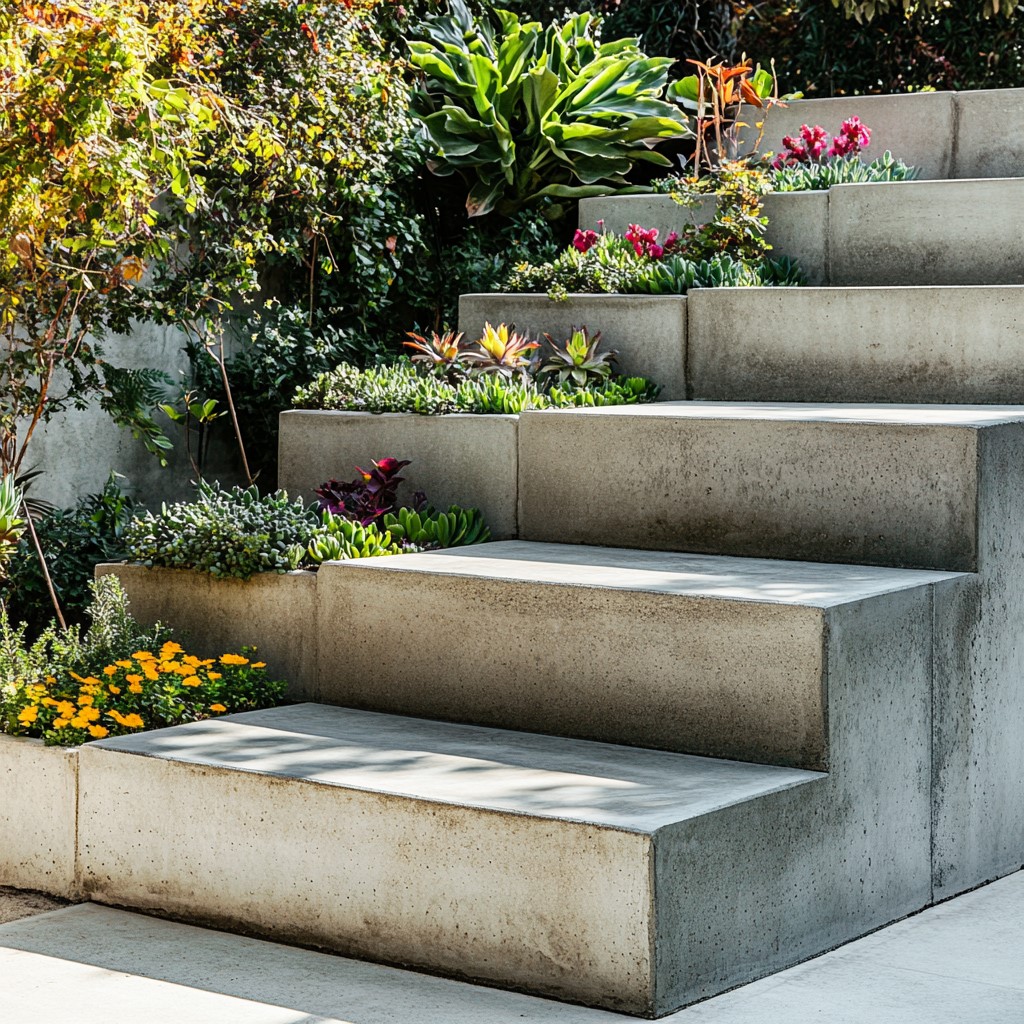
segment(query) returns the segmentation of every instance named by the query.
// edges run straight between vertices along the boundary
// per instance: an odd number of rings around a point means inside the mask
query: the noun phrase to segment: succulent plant
[[[381,531],[374,523],[362,524],[337,516],[325,511],[322,515],[321,524],[308,542],[306,553],[310,562],[317,565],[323,562],[382,556],[401,553],[402,549],[388,530]]]
[[[437,415],[454,411],[455,391],[452,385],[436,376],[421,374],[409,360],[403,360],[392,364],[361,370],[344,362],[330,372],[318,375],[310,385],[297,389],[292,405],[301,408],[380,413],[391,412],[412,412],[429,415]]]
[[[503,323],[496,328],[486,321],[482,336],[475,342],[477,349],[467,348],[463,355],[463,360],[473,373],[494,373],[507,377],[527,371],[530,366],[533,352],[540,347],[538,342],[531,341],[525,334],[519,334]]]
[[[561,346],[548,334],[544,334],[551,348],[547,361],[538,369],[538,376],[551,378],[560,385],[571,381],[582,387],[591,382],[599,382],[607,379],[612,374],[612,366],[618,353],[614,351],[599,352],[601,333],[597,332],[593,337],[589,336],[587,326],[578,329],[573,327],[571,337]]]
[[[26,526],[25,520],[20,516],[23,497],[12,476],[4,475],[0,484],[0,577],[4,576],[4,568],[14,553]]]
[[[457,375],[461,367],[463,352],[462,340],[464,334],[447,331],[441,336],[434,330],[429,341],[423,336],[410,331],[405,333],[414,340],[402,343],[417,353],[411,357],[413,362],[423,364],[439,371],[443,370],[447,376]]]
[[[406,507],[384,516],[383,524],[393,538],[403,544],[407,549],[426,550],[459,546],[484,542],[490,538],[490,532],[483,519],[482,513],[476,508],[465,509],[453,504],[447,512],[439,512],[431,508],[420,512]]]

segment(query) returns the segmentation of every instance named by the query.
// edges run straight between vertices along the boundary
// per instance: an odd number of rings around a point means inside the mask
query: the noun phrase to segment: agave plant
[[[507,215],[546,196],[575,199],[627,186],[626,175],[638,160],[669,167],[669,159],[651,149],[658,140],[688,137],[691,133],[680,108],[661,99],[672,59],[647,57],[631,38],[599,43],[600,18],[589,13],[575,14],[561,25],[524,22],[508,11],[495,11],[497,26],[485,16],[475,20],[462,0],[451,0],[449,14],[427,18],[418,31],[426,38],[410,43],[411,61],[425,76],[412,105],[436,149],[430,168],[439,175],[463,174],[470,188],[466,204],[469,216],[484,215],[494,208]]]
[[[414,340],[403,342],[404,346],[414,350],[416,354],[411,357],[413,362],[426,364],[436,370],[443,370],[448,376],[459,371],[463,353],[462,342],[463,332],[446,331],[442,336],[433,330],[429,341],[423,336],[410,331],[406,335]]]
[[[26,526],[25,520],[20,515],[22,506],[23,496],[12,475],[4,475],[0,484],[0,577],[4,576],[4,570],[14,553]]]
[[[614,351],[599,351],[601,336],[600,331],[590,338],[586,325],[578,329],[573,327],[570,338],[561,346],[548,334],[544,334],[550,346],[549,360],[540,367],[538,375],[552,377],[557,385],[564,385],[570,381],[581,387],[606,380],[611,374],[613,364],[618,354]]]
[[[503,376],[511,376],[516,373],[523,373],[529,369],[533,352],[540,347],[538,342],[531,341],[525,334],[519,334],[503,323],[496,328],[486,321],[482,335],[476,342],[478,348],[465,350],[463,357],[464,361],[470,368],[473,373],[497,373]]]

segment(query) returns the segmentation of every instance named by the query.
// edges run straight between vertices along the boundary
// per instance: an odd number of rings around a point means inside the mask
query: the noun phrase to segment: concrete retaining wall
[[[661,400],[672,400],[685,398],[686,297],[591,294],[574,294],[562,301],[554,301],[542,294],[462,294],[459,303],[459,329],[470,339],[482,334],[484,322],[512,324],[536,338],[548,332],[559,342],[567,340],[573,327],[586,326],[592,333],[600,330],[605,347],[618,351],[617,371],[623,374],[645,376],[662,386]]]
[[[0,735],[0,885],[36,890],[70,898],[77,895],[76,866],[78,812],[78,749],[47,747],[40,740]]]
[[[412,461],[403,471],[405,497],[421,490],[435,507],[446,509],[450,504],[480,508],[495,540],[517,535],[517,416],[456,414],[443,416],[292,410],[280,414],[279,485],[293,495],[315,500],[315,489],[327,479],[349,480],[357,476],[356,466],[370,467],[371,461],[391,456]]]

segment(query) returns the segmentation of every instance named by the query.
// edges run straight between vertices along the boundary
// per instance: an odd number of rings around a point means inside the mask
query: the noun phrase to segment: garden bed
[[[78,773],[78,753],[76,749],[45,746],[41,740],[0,734],[0,857],[0,885],[36,890],[70,898],[76,896],[76,840]]]
[[[459,302],[459,329],[469,338],[481,334],[485,322],[514,324],[517,330],[534,337],[549,333],[555,336],[569,336],[573,327],[587,326],[593,332],[600,331],[604,347],[618,351],[617,372],[627,376],[643,376],[661,385],[660,400],[680,400],[686,398],[686,296],[661,295],[571,294],[565,300],[552,300],[545,294],[479,293],[461,295]],[[503,539],[513,534],[499,534],[489,516],[493,539]],[[409,449],[385,445],[388,451]]]
[[[495,540],[517,536],[518,416],[461,414],[430,416],[408,413],[373,413],[291,409],[280,414],[279,485],[291,496],[313,501],[315,488],[324,480],[350,475],[356,466],[370,466],[373,460],[397,454],[411,462],[402,472],[407,492],[424,491],[433,506],[443,509],[451,505],[480,509]]]

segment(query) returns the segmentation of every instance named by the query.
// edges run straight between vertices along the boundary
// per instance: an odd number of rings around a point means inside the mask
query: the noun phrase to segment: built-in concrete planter
[[[956,287],[705,289],[690,294],[688,376],[691,398],[718,401],[853,402],[972,404],[1024,404],[1024,286]]]
[[[764,197],[764,213],[767,218],[766,239],[772,247],[771,256],[787,256],[795,261],[812,285],[828,283],[828,227],[829,195],[827,191],[796,193],[775,193]],[[599,197],[579,200],[579,225],[581,229],[596,229],[600,220],[605,231],[623,235],[631,224],[660,229],[662,239],[672,231],[680,232],[689,226],[709,221],[714,213],[715,197],[709,197],[696,207],[685,207],[675,202],[668,194]]]
[[[130,600],[133,617],[145,626],[160,621],[173,627],[190,651],[205,658],[238,651],[243,645],[255,646],[271,677],[289,682],[288,697],[298,700],[309,699],[315,686],[318,646],[316,572],[262,573],[245,580],[218,578],[203,572],[119,563],[97,565],[96,575],[117,574]]]
[[[70,898],[77,895],[76,868],[76,841],[78,785],[78,750],[61,747],[46,747],[41,740],[0,735],[0,885],[36,890]]]
[[[403,471],[405,494],[423,491],[434,506],[444,509],[452,504],[480,508],[495,540],[515,537],[517,528],[518,416],[470,415],[423,416],[415,414],[290,410],[280,414],[279,487],[313,501],[315,489],[327,479],[351,480],[356,474],[355,467],[389,456],[412,461]]]
[[[459,328],[469,338],[480,337],[485,322],[511,324],[534,337],[549,333],[558,340],[565,341],[573,327],[587,326],[591,332],[600,331],[607,347],[619,351],[617,368],[620,373],[647,377],[662,386],[661,399],[666,400],[686,398],[686,296],[573,294],[563,301],[550,300],[545,294],[462,294],[459,303]]]
[[[769,194],[765,197],[766,235],[774,256],[787,256],[796,261],[811,285],[856,286],[879,285],[991,285],[1024,283],[1024,240],[1018,227],[1024,218],[1024,178],[983,179],[839,185],[825,191]],[[632,224],[658,228],[663,236],[713,216],[713,197],[695,208],[682,207],[666,195],[595,197],[579,202],[579,227],[592,230],[601,220],[605,230],[621,234]]]

